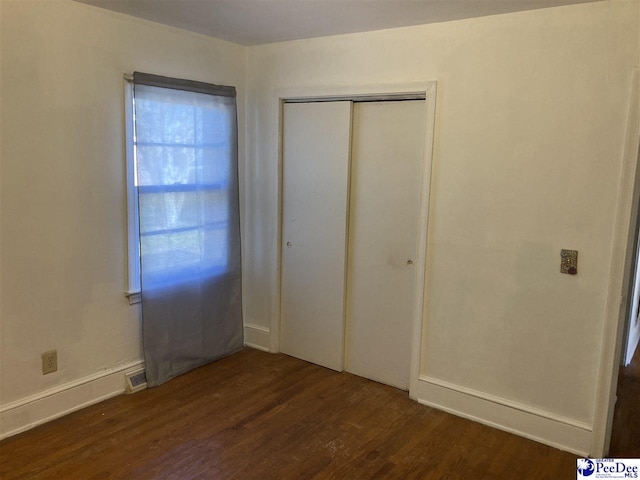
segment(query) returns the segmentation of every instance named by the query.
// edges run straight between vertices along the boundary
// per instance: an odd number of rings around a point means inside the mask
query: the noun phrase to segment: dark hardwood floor
[[[410,400],[405,392],[345,373],[338,373],[283,355],[274,355],[246,349],[237,354],[179,377],[160,387],[106,401],[0,442],[0,478],[4,480],[24,479],[181,479],[440,479],[551,480],[574,479],[576,474],[576,456],[421,405]]]
[[[640,347],[635,353],[630,365],[626,367],[621,367],[619,374],[617,394],[609,456],[619,458],[640,458]]]

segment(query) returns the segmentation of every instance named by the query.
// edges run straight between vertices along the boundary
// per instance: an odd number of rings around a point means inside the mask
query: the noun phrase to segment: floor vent
[[[126,382],[126,392],[124,393],[131,394],[147,388],[147,384],[146,373],[144,369],[133,371],[125,374]]]

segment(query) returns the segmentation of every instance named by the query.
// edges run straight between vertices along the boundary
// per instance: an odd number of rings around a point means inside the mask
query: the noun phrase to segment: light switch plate
[[[578,250],[573,250],[561,249],[561,273],[570,274],[574,275],[577,274],[577,266]]]

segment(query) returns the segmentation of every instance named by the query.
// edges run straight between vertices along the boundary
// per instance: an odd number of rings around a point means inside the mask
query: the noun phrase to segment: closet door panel
[[[403,389],[409,386],[411,335],[415,290],[415,270],[413,263],[417,254],[418,221],[425,134],[425,101],[354,103],[348,261],[345,369],[352,373]]]
[[[345,278],[346,237],[350,160],[351,101],[318,103],[292,103],[284,105],[283,146],[283,201],[282,224],[281,331],[281,352],[339,371],[343,370]]]

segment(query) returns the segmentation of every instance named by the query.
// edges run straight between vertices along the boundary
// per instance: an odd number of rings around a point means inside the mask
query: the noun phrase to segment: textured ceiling
[[[305,38],[309,38],[447,21],[460,19],[587,2],[598,0],[76,0],[84,3],[245,45],[253,45]]]

